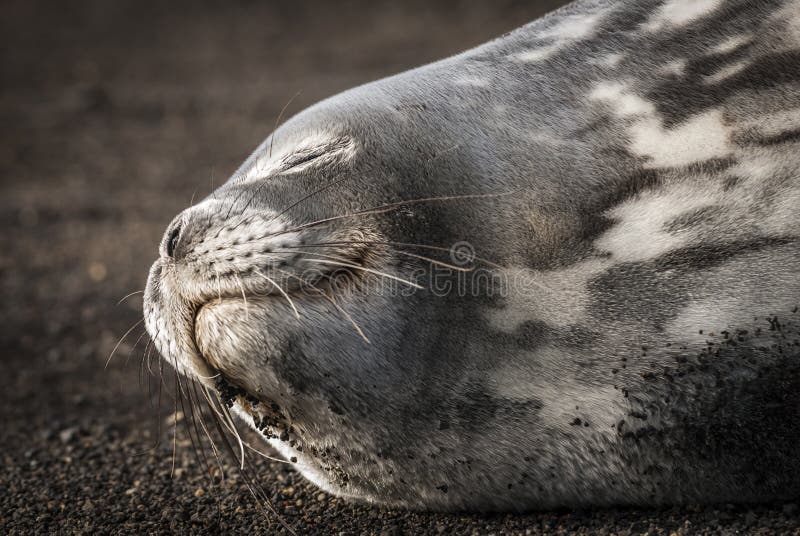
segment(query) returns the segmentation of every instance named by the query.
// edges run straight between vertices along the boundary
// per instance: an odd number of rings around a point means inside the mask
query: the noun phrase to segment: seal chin
[[[286,460],[291,462],[313,483],[327,492],[351,498],[363,498],[341,482],[342,470],[337,469],[329,451],[340,442],[319,431],[335,428],[331,413],[321,406],[322,400],[307,397],[275,372],[279,361],[301,369],[309,366],[301,351],[286,341],[303,334],[302,325],[291,313],[291,309],[276,296],[247,298],[230,298],[208,302],[199,308],[195,319],[194,336],[203,359],[217,372],[213,382],[221,402],[261,435]],[[302,312],[319,317],[329,316],[320,303],[309,300],[302,303]]]

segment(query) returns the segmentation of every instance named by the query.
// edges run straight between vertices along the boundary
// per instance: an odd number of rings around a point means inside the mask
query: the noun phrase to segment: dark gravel
[[[122,296],[141,288],[164,227],[176,212],[223,180],[270,129],[279,110],[296,91],[303,91],[289,106],[289,113],[348,87],[465,49],[524,23],[558,2],[429,3],[355,2],[320,4],[296,2],[253,3],[98,2],[3,2],[0,37],[0,138],[0,340],[6,385],[1,394],[0,532],[12,534],[52,533],[281,531],[274,517],[262,516],[229,456],[223,453],[224,482],[214,461],[209,472],[195,459],[181,415],[175,435],[171,377],[166,373],[159,411],[157,379],[148,373],[137,326],[122,343],[106,371],[103,365],[120,336],[141,317],[139,294],[115,305]],[[525,515],[442,515],[391,511],[344,503],[311,487],[286,465],[254,459],[258,482],[287,523],[299,533],[318,532],[351,534],[452,533],[536,534],[573,532],[591,534],[800,533],[800,512],[796,504],[583,512],[550,512]]]

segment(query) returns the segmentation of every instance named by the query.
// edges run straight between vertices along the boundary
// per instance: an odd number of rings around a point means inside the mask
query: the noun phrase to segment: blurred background
[[[0,29],[0,214],[3,230],[0,234],[0,346],[5,386],[0,391],[3,424],[0,430],[0,530],[6,533],[56,532],[284,531],[259,511],[228,457],[209,474],[193,455],[180,406],[176,415],[168,378],[159,400],[159,380],[148,372],[141,318],[141,294],[125,295],[141,290],[166,224],[194,198],[201,199],[224,180],[272,129],[279,112],[291,99],[286,116],[339,91],[465,50],[521,25],[562,3],[558,1],[364,1],[184,2],[78,0],[74,2],[4,1]],[[691,525],[723,530],[780,520],[792,514],[781,509],[737,509],[544,513],[521,516],[453,516],[394,512],[343,503],[311,487],[285,465],[257,459],[258,481],[283,517],[299,533],[314,532],[395,534],[413,532],[517,533],[686,531]],[[107,366],[113,347],[133,325]]]

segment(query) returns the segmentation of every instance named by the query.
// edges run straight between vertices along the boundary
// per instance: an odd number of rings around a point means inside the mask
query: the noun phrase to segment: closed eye
[[[291,154],[285,158],[281,167],[283,171],[288,171],[294,168],[302,166],[311,162],[323,156],[327,153],[327,146],[321,146],[308,150]]]
[[[352,155],[354,147],[352,140],[345,136],[324,144],[295,151],[283,158],[281,164],[279,173],[291,173],[299,171],[311,165],[328,165],[348,157]]]

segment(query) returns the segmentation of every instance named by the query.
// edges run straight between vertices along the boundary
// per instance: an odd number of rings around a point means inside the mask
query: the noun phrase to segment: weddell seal
[[[515,510],[624,504],[784,500],[800,495],[800,0],[590,1],[577,2],[485,45],[448,59],[350,90],[308,108],[279,127],[225,183],[205,200],[185,210],[170,223],[147,283],[144,312],[147,328],[163,359],[219,396],[316,485],[339,496],[399,507],[445,510]]]

